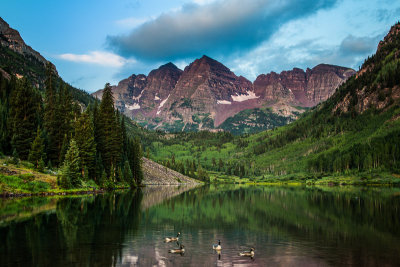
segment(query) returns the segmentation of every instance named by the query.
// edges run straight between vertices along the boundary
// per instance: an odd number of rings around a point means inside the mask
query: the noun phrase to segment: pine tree
[[[10,105],[9,106],[10,99],[10,93],[15,90],[15,86],[16,82],[15,80],[15,76],[12,76],[12,79],[9,81],[0,74],[0,152],[10,155],[12,153],[11,144],[11,140],[9,124],[8,119],[9,121]]]
[[[123,178],[125,182],[129,184],[132,188],[132,186],[134,182],[131,169],[128,161],[126,160],[124,164]],[[135,184],[134,188],[136,186]]]
[[[21,159],[27,159],[28,157],[32,142],[35,137],[35,133],[38,126],[37,116],[40,111],[38,104],[41,100],[39,93],[31,86],[25,78],[17,81],[17,85],[11,96],[10,111],[10,120],[9,120],[12,137],[12,145],[17,151]]]
[[[131,167],[133,178],[138,186],[139,185],[140,185],[143,179],[142,162],[142,151],[140,142],[138,138],[134,138],[136,139],[132,142],[132,149],[133,153],[132,158],[132,164],[131,162],[132,168]]]
[[[74,139],[71,139],[68,150],[66,154],[62,169],[61,180],[61,186],[65,188],[76,188],[80,186],[82,181],[81,164],[81,160],[79,154],[79,150],[77,145]]]
[[[34,165],[36,169],[39,169],[39,166],[41,160],[42,162],[45,155],[44,154],[44,149],[43,140],[41,136],[41,132],[38,128],[36,136],[32,144],[29,154],[28,160]]]
[[[103,91],[103,94],[98,115],[101,119],[96,121],[96,127],[98,131],[98,137],[97,150],[101,153],[103,161],[103,165],[108,176],[115,175],[115,171],[111,166],[117,166],[121,158],[121,154],[122,148],[121,139],[120,124],[114,110],[114,101],[112,93],[110,84],[107,83]]]
[[[55,84],[53,74],[53,67],[50,63],[46,67],[46,79],[45,83],[46,91],[45,89],[44,112],[44,126],[48,139],[47,153],[49,161],[53,164],[57,165],[59,159],[57,139],[57,131],[59,126],[57,123],[57,116],[56,112],[57,100],[57,93],[55,88]]]
[[[94,128],[93,123],[88,113],[89,112],[85,112],[80,115],[75,124],[75,139],[80,152],[80,156],[82,161],[82,169],[85,165],[87,167],[86,171],[88,171],[89,179],[94,179],[96,170],[95,162],[96,152],[96,146],[94,138]]]
[[[64,162],[65,158],[65,155],[69,147],[69,143],[70,143],[68,139],[68,136],[65,134],[63,139],[60,151],[58,152],[59,156],[58,162]]]
[[[62,151],[63,145],[68,144],[73,129],[72,124],[74,116],[72,98],[70,91],[67,85],[62,86],[59,90],[56,89],[53,77],[53,71],[51,66],[48,66],[47,70],[46,89],[44,115],[44,127],[47,133],[48,139],[48,147],[47,152],[49,160],[51,160],[53,164],[59,165],[59,163],[63,162],[63,158],[65,151]],[[65,143],[65,136],[67,136],[67,139]]]

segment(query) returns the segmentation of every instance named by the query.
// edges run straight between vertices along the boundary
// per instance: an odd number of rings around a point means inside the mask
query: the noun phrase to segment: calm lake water
[[[149,187],[141,191],[117,193],[93,196],[53,198],[28,198],[12,200],[0,200],[0,266],[203,266],[395,266],[400,264],[400,189],[392,188],[329,187],[323,188],[295,187],[232,186],[208,186],[192,189],[181,187]],[[179,247],[176,242],[164,243],[164,237],[173,236],[181,232],[179,240],[186,248],[185,255],[169,254],[167,250]],[[239,257],[237,253],[251,248],[255,248],[255,259]],[[212,245],[220,239],[223,250],[219,255],[212,250]]]

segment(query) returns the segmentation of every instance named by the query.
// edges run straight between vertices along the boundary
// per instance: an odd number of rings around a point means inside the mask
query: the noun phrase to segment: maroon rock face
[[[232,96],[241,95],[246,95],[248,91],[252,91],[252,83],[243,77],[238,77],[226,67],[220,63],[206,56],[201,57],[186,67],[170,96],[163,106],[159,109],[158,114],[169,121],[174,121],[178,112],[184,123],[193,123],[192,116],[196,114],[210,114],[210,117],[215,120],[221,120],[220,117],[225,117],[224,113],[216,112],[219,105],[232,106],[233,101]]]
[[[356,73],[354,70],[347,68],[331,65],[321,64],[311,69],[307,69],[305,73],[302,69],[295,68],[291,71],[284,71],[279,74],[272,72],[270,74],[258,76],[254,83],[255,93],[260,96],[262,100],[269,102],[283,100],[290,104],[306,107],[311,107],[329,98],[340,84]]]
[[[347,68],[322,64],[306,71],[296,68],[290,71],[284,71],[279,74],[272,72],[268,74],[263,74],[257,77],[253,84],[242,76],[237,76],[224,65],[204,55],[192,63],[182,71],[171,63],[162,66],[156,70],[151,71],[147,77],[143,75],[133,75],[127,79],[120,82],[118,86],[112,87],[117,107],[130,117],[143,121],[156,119],[159,126],[165,123],[172,124],[177,121],[184,125],[198,123],[201,130],[211,126],[203,127],[202,122],[196,121],[199,116],[207,116],[214,121],[214,127],[217,127],[229,117],[243,110],[265,106],[269,106],[275,111],[284,116],[293,116],[301,111],[291,106],[311,107],[327,99],[343,81],[355,73],[355,71]],[[93,94],[100,99],[101,90]]]

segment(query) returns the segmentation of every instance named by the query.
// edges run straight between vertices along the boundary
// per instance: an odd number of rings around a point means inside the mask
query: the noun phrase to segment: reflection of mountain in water
[[[397,265],[400,260],[400,223],[398,213],[400,205],[399,188],[324,188],[241,186],[210,186],[198,187],[192,191],[190,187],[147,187],[137,192],[125,192],[86,197],[61,198],[57,203],[55,211],[46,211],[23,220],[9,221],[0,227],[0,266],[28,265],[39,266],[110,266],[121,265],[158,266],[239,265],[279,265],[326,266],[330,265],[381,266]],[[178,241],[185,245],[185,256],[169,254],[167,250],[179,247],[176,242],[164,243],[164,236],[175,236],[177,232],[182,232]],[[255,261],[237,256],[238,251],[248,250],[253,245],[256,249]],[[220,239],[223,249],[220,262],[210,246]],[[35,205],[40,204],[38,200],[28,199],[20,202],[25,205],[30,201]],[[11,214],[1,210],[0,215]],[[14,208],[9,202],[7,207]]]
[[[177,186],[173,185],[165,186],[153,186],[149,185],[142,189],[143,194],[143,198],[141,204],[141,210],[145,210],[153,206],[163,202],[163,201],[179,195],[184,192],[199,186],[199,184],[185,184],[183,185]]]

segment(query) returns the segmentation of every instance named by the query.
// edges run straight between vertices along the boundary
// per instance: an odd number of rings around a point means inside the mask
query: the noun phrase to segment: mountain
[[[18,77],[27,76],[31,79],[37,82],[36,86],[42,85],[46,65],[51,63],[25,43],[17,30],[10,28],[9,24],[0,17],[0,67],[5,72],[14,74]],[[57,75],[54,65],[52,65],[55,72]]]
[[[325,64],[321,64],[313,68],[303,71],[302,69],[296,68],[290,71],[284,71],[279,74],[272,72],[265,75],[263,74],[258,76],[254,83],[255,92],[259,97],[265,101],[279,101],[284,100],[288,103],[305,107],[311,107],[321,102],[326,100],[334,93],[336,88],[344,81],[356,73],[354,70],[347,68]]]
[[[40,89],[44,88],[44,84],[46,77],[46,66],[50,65],[53,72],[56,78],[56,82],[68,87],[74,99],[85,105],[94,100],[88,93],[73,87],[65,83],[58,74],[55,66],[51,62],[47,60],[38,52],[25,43],[18,31],[10,27],[9,24],[0,17],[0,74],[5,78],[10,79],[10,75],[14,75],[18,78],[26,77],[35,87]]]
[[[150,72],[148,76],[142,74],[138,75],[133,75],[119,82],[117,86],[112,86],[112,90],[116,107],[129,117],[138,119],[155,116],[158,110],[158,108],[163,99],[167,99],[173,90],[183,71],[179,69],[172,63],[168,63],[161,66],[157,69]],[[102,89],[92,94],[96,98],[101,99],[102,93]]]
[[[322,64],[306,71],[296,68],[291,71],[284,71],[279,74],[272,72],[266,75],[262,74],[253,83],[241,76],[237,76],[228,68],[219,62],[207,56],[203,56],[193,62],[182,71],[171,63],[162,66],[158,69],[151,71],[147,78],[144,74],[134,75],[120,82],[117,86],[113,86],[113,90],[116,106],[127,115],[149,129],[160,129],[168,132],[181,131],[196,131],[206,129],[224,129],[238,134],[269,129],[289,123],[308,108],[314,106],[332,95],[336,88],[356,72],[351,69],[337,66]],[[251,110],[242,114],[250,115],[251,120],[243,120],[239,113],[245,110]],[[101,98],[102,90],[92,93],[97,98]]]
[[[152,159],[165,161],[166,155],[175,155],[174,159],[177,163],[195,160],[211,173],[213,177],[225,181],[231,179],[232,175],[243,177],[243,182],[284,182],[296,180],[313,184],[353,184],[400,183],[400,22],[392,27],[384,40],[380,42],[375,55],[366,59],[360,70],[340,86],[327,100],[308,110],[297,120],[285,126],[255,134],[236,137],[229,136],[228,133],[180,133],[165,141],[163,145],[149,146],[147,149],[153,152]],[[295,69],[298,88],[307,93],[305,85],[302,72]],[[242,111],[238,119],[256,124],[258,120],[252,120],[252,114]],[[282,88],[288,84],[281,78]],[[260,99],[267,97],[260,94]],[[338,75],[344,75],[342,71]],[[296,99],[292,96],[291,101]]]

